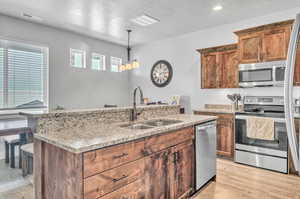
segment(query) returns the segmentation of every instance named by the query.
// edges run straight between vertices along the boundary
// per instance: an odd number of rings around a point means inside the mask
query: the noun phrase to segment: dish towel
[[[273,139],[274,141],[274,121],[272,118],[254,117],[248,117],[247,120],[247,137],[255,139],[268,140],[272,141]]]

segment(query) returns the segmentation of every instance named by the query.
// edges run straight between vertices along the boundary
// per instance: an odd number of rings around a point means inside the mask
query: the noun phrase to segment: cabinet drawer
[[[145,199],[145,186],[143,180],[138,180],[118,190],[106,195],[103,197],[100,198],[102,199]]]
[[[84,153],[83,157],[84,165],[84,176],[85,178],[96,174],[104,171],[110,169],[117,167],[128,162],[130,162],[139,159],[144,156],[144,148],[145,144],[143,139],[142,141],[131,142],[119,145],[106,148]]]
[[[145,165],[144,158],[138,160],[107,171],[101,173],[87,178],[84,181],[84,193],[85,199],[94,199],[116,190],[125,186],[128,184],[133,182],[139,179],[143,178],[144,174]]]
[[[190,128],[186,128],[176,131],[178,132],[173,132],[162,135],[156,136],[154,136],[150,138],[145,141],[145,149],[148,154],[150,154],[165,149],[183,142],[187,140],[195,138],[194,137],[194,128],[192,127],[188,127]]]

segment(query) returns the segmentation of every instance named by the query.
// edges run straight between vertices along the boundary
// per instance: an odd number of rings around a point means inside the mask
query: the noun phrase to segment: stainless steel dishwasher
[[[196,126],[196,130],[195,134],[196,140],[195,148],[196,156],[196,190],[199,190],[204,185],[216,176],[216,121],[206,123]]]

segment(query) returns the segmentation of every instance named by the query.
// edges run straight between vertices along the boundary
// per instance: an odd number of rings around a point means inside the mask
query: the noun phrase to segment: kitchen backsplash
[[[31,124],[29,125],[34,128],[36,133],[42,133],[40,134],[50,133],[57,130],[64,128],[77,127],[88,125],[94,125],[100,122],[110,123],[119,122],[128,122],[130,114],[131,109],[128,107],[121,108],[115,108],[99,109],[76,111],[64,111],[44,114],[37,116],[27,116]],[[155,105],[151,106],[145,106],[137,107],[137,111],[142,113],[138,116],[138,120],[143,120],[155,118],[170,115],[179,114],[180,110],[180,106],[162,105]]]

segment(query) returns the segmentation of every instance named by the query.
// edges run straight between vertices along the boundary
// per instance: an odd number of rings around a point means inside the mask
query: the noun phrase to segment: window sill
[[[4,110],[0,110],[0,118],[5,118],[10,117],[8,118],[14,117],[12,118],[17,117],[22,117],[24,116],[20,116],[19,113],[22,112],[27,111],[25,112],[36,111],[40,111],[47,110],[47,108],[28,108],[24,109],[16,109]]]

